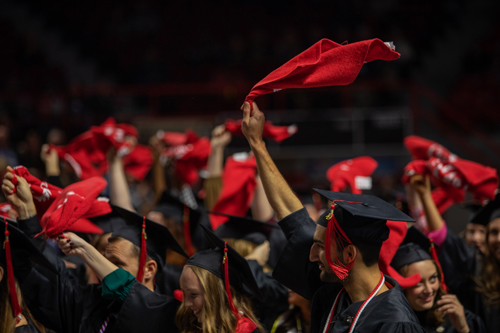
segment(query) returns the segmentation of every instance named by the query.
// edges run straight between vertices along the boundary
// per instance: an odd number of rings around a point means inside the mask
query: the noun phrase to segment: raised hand
[[[419,175],[415,175],[411,177],[410,182],[411,187],[417,192],[419,196],[428,195],[430,195],[431,191],[431,187],[430,180],[429,176]]]
[[[464,308],[455,295],[450,294],[444,295],[437,301],[437,305],[439,306],[438,310],[447,315],[451,323],[456,330],[461,333],[464,332],[469,332],[470,330],[465,317]]]
[[[23,220],[35,215],[36,215],[36,209],[33,200],[32,194],[28,183],[25,179],[14,174],[12,167],[8,166],[7,171],[4,177],[2,184],[2,190],[5,196],[9,202],[19,214],[19,218]]]
[[[241,108],[243,112],[242,131],[251,146],[258,143],[262,142],[262,137],[263,129],[265,121],[265,117],[263,113],[259,109],[256,103],[253,101],[253,111],[251,111],[250,104],[246,101]]]
[[[76,255],[80,257],[84,256],[87,252],[85,246],[89,244],[74,233],[66,232],[68,233],[64,233],[64,237],[60,236],[57,239],[58,246],[65,255]]]
[[[211,142],[211,146],[213,149],[224,148],[230,143],[232,138],[231,133],[226,131],[224,126],[223,124],[215,127],[212,132]]]

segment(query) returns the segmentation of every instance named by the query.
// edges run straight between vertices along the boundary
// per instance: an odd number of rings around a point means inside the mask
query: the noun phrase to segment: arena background
[[[325,173],[328,167],[343,159],[369,154],[379,162],[372,192],[392,202],[404,190],[399,181],[403,168],[411,158],[401,142],[406,135],[416,134],[439,142],[461,157],[497,168],[500,164],[500,19],[499,1],[486,0],[331,1],[325,0],[295,1],[274,0],[266,1],[134,1],[0,0],[0,153],[9,161],[11,150],[17,151],[18,162],[43,173],[43,165],[39,157],[40,145],[46,142],[66,143],[80,133],[112,116],[120,122],[130,122],[138,128],[143,144],[158,130],[183,131],[188,127],[203,135],[209,135],[214,126],[228,118],[241,119],[240,106],[252,86],[270,72],[321,38],[328,38],[339,43],[376,38],[393,42],[402,58],[392,62],[377,61],[364,66],[356,81],[349,86],[285,91],[260,97],[257,101],[268,118],[279,124],[297,124],[300,132],[281,144],[269,143],[269,148],[281,171],[297,193],[307,192],[313,187],[328,188]],[[467,219],[467,211],[455,206],[444,217],[455,221],[451,227],[459,232]],[[249,149],[244,138],[234,138],[226,154]]]

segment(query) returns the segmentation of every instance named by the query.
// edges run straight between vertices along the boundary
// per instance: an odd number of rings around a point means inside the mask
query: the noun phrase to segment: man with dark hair
[[[381,245],[389,236],[389,229],[386,224],[387,220],[402,221],[414,221],[382,200],[373,196],[357,195],[318,190],[316,191],[332,202],[331,209],[320,217],[317,224],[310,218],[307,212],[279,172],[268,152],[262,139],[264,115],[254,102],[252,111],[248,102],[242,106],[243,114],[242,129],[251,147],[256,159],[259,173],[268,199],[288,240],[273,274],[278,281],[303,296],[312,300],[311,317],[311,332],[424,332],[397,282],[381,273],[378,264],[378,258]]]

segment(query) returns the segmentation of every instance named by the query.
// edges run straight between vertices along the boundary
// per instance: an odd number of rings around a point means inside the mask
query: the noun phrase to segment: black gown
[[[339,284],[322,282],[319,277],[320,273],[318,265],[309,261],[309,252],[313,242],[313,235],[317,224],[310,218],[305,208],[304,208],[287,216],[278,223],[284,232],[288,242],[273,273],[273,277],[292,290],[306,298],[312,299],[311,316],[311,333],[323,332],[334,301],[343,285]],[[395,280],[386,276],[386,280],[393,288],[375,297],[368,304],[360,316],[356,326],[354,332],[425,332],[399,286]],[[353,319],[363,302],[351,303],[348,295],[344,290],[339,299],[339,305],[334,315],[329,331],[334,333],[347,332]]]
[[[456,235],[448,229],[445,240],[438,250],[438,257],[441,264],[445,281],[451,293],[456,294],[463,306],[481,318],[484,323],[487,332],[495,332],[500,330],[500,304],[494,305],[488,305],[486,296],[474,290],[476,285],[472,278],[478,276],[482,267],[482,255],[479,249],[465,243],[465,240]]]
[[[181,266],[173,265],[165,262],[163,269],[163,273],[156,277],[155,283],[159,293],[164,295],[173,296],[175,290],[180,290],[180,277],[182,273],[183,267]]]
[[[46,327],[60,333],[67,332],[75,333],[98,332],[104,322],[110,318],[105,332],[178,332],[174,322],[175,315],[180,303],[170,297],[153,292],[140,283],[135,281],[124,301],[109,300],[101,297],[101,285],[92,285],[82,286],[66,274],[57,275],[36,265],[34,265],[21,276],[20,285],[23,293],[29,305],[33,316]],[[40,249],[60,273],[66,269],[62,260],[58,258],[53,248],[41,239],[34,239]],[[36,216],[27,220],[18,222],[22,230],[31,236],[40,229]],[[30,261],[26,260],[25,265],[31,265]]]
[[[417,316],[422,324],[422,325],[427,333],[459,333],[453,326],[447,316],[445,318],[445,322],[437,327],[430,325],[424,325],[426,313],[424,312],[417,312]],[[465,309],[465,314],[466,320],[470,330],[469,333],[485,333],[487,332],[485,328],[482,320],[477,316],[471,312]]]

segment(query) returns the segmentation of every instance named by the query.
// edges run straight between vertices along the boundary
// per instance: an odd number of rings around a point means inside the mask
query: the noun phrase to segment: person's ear
[[[158,268],[157,265],[156,261],[155,261],[151,259],[147,261],[144,268],[144,280],[146,280],[153,279],[155,276]]]
[[[348,264],[355,260],[356,257],[358,253],[357,247],[351,244],[350,244],[344,248],[344,258],[347,263]]]

